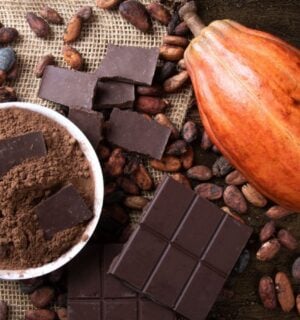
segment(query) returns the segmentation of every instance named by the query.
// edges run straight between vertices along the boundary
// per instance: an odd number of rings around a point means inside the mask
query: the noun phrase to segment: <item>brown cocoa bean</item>
[[[180,59],[182,60],[179,60],[177,65],[178,69],[178,70],[183,71],[181,70],[186,70],[186,64],[184,59]]]
[[[278,272],[275,277],[275,287],[277,295],[278,300],[281,307],[284,312],[289,312],[294,308],[295,304],[295,299],[292,287],[289,279],[287,275],[283,272]]]
[[[77,40],[80,36],[82,27],[82,20],[78,15],[77,17],[76,15],[72,17],[68,23],[63,37],[64,42],[68,44],[73,42]]]
[[[142,191],[148,191],[152,189],[153,187],[153,183],[152,179],[149,174],[147,170],[143,164],[139,164],[136,170],[132,173],[131,177]]]
[[[225,206],[224,205],[221,209],[234,219],[240,223],[245,224],[245,222],[242,218],[232,211],[229,207]]]
[[[106,196],[116,191],[117,189],[117,184],[114,182],[109,182],[111,183],[107,183],[104,188],[104,196]]]
[[[112,152],[104,168],[105,172],[107,172],[110,176],[115,177],[119,176],[123,174],[123,170],[126,162],[126,160],[123,154],[123,152],[121,148],[115,148]]]
[[[152,18],[158,21],[162,24],[166,26],[168,25],[171,19],[171,15],[169,10],[164,6],[161,4],[157,2],[153,2],[149,4],[146,7],[149,13]]]
[[[102,144],[99,144],[98,148],[97,149],[97,153],[99,158],[103,161],[103,160],[107,160],[109,158],[110,154],[110,149],[106,146]]]
[[[193,121],[187,121],[183,126],[182,132],[182,136],[184,140],[188,143],[190,143],[197,139],[198,133],[198,131],[196,125]]]
[[[53,288],[49,287],[41,287],[37,289],[30,295],[30,297],[31,303],[37,308],[44,308],[50,305],[53,301],[55,297],[55,291]]]
[[[56,310],[57,314],[59,320],[68,320],[68,313],[66,308],[59,308]]]
[[[180,160],[183,168],[186,170],[190,169],[193,165],[194,161],[194,153],[193,148],[189,146],[187,149],[187,152],[180,156]]]
[[[145,6],[141,3],[135,0],[127,0],[123,2],[122,2],[119,7],[119,11],[122,17],[128,22],[134,26],[141,31],[146,33],[152,30],[152,23],[151,18]]]
[[[44,56],[39,60],[39,61],[35,69],[35,75],[37,78],[41,78],[43,75],[45,68],[49,65],[54,65],[55,63],[55,59],[53,55],[52,54],[48,54]]]
[[[160,48],[160,58],[165,60],[172,61],[178,61],[182,59],[184,54],[184,48],[178,46],[162,45]]]
[[[3,320],[7,320],[8,318],[8,307],[6,302],[5,301],[1,301],[0,299],[0,319]]]
[[[177,74],[177,65],[175,62],[167,61],[161,66],[163,67],[157,68],[157,70],[155,75],[155,79],[158,83],[162,83],[167,79],[171,77],[176,74]]]
[[[42,18],[38,16],[32,12],[28,12],[26,15],[26,19],[31,29],[36,35],[38,37],[43,38],[47,38],[50,34],[50,27],[46,21]]]
[[[2,86],[1,88],[0,86],[0,102],[6,102],[17,101],[17,96],[14,88],[6,86]]]
[[[202,183],[195,187],[195,192],[202,197],[207,199],[210,200],[217,200],[221,198],[223,193],[223,188],[215,184],[209,183]]]
[[[292,212],[286,209],[276,205],[268,209],[266,213],[265,213],[269,218],[274,219],[279,219],[285,217],[286,217],[292,214]]]
[[[277,235],[278,239],[282,246],[283,246],[292,251],[298,248],[298,243],[294,236],[287,230],[285,229],[281,229],[278,233]]]
[[[150,166],[155,169],[160,171],[171,172],[176,172],[180,170],[181,168],[181,163],[179,159],[173,156],[162,156],[164,157],[160,160],[158,160],[154,159],[150,161]]]
[[[202,165],[198,165],[191,168],[187,171],[187,174],[188,178],[197,180],[202,181],[206,181],[212,178],[212,173],[211,169],[206,166]]]
[[[141,96],[136,99],[136,100],[135,104],[136,108],[139,112],[143,112],[147,114],[154,115],[158,113],[160,113],[166,109],[170,104],[167,100],[155,97],[147,96]]]
[[[276,239],[272,239],[268,241],[262,244],[262,245],[259,249],[256,254],[257,259],[261,261],[268,261],[272,259],[279,251],[281,247],[281,246],[278,240]]]
[[[140,161],[139,159],[135,158],[130,158],[124,168],[124,174],[129,176],[133,174],[139,169]]]
[[[182,22],[178,24],[175,28],[173,34],[177,36],[186,36],[188,35],[190,31],[186,23],[184,22]]]
[[[154,85],[150,86],[138,86],[136,87],[136,91],[138,95],[147,96],[153,96],[160,97],[163,95],[163,91],[161,86],[159,85]]]
[[[247,212],[247,204],[245,199],[243,195],[240,191],[236,186],[230,185],[225,188],[223,196],[225,204],[237,212],[242,214]]]
[[[57,315],[56,312],[50,310],[44,309],[38,309],[36,310],[27,310],[25,313],[25,320],[55,320]]]
[[[138,187],[131,179],[124,177],[119,177],[117,180],[117,184],[127,193],[129,194],[136,195],[140,194],[140,191]]]
[[[87,22],[91,17],[93,13],[92,7],[90,6],[85,6],[81,7],[76,13],[76,17],[77,16],[82,19],[83,22]]]
[[[246,199],[253,205],[257,207],[263,208],[264,207],[267,205],[267,199],[252,186],[252,185],[248,183],[244,185],[241,190]]]
[[[213,145],[209,137],[206,132],[205,130],[202,135],[200,147],[204,150],[209,150],[212,146]]]
[[[13,42],[17,39],[19,35],[18,31],[14,28],[8,27],[4,27],[0,28],[0,44],[8,44]]]
[[[298,257],[294,262],[292,266],[292,274],[294,279],[298,282],[300,282],[300,257]]]
[[[13,66],[8,72],[6,76],[6,80],[9,81],[13,81],[17,79],[19,71],[19,67],[17,62],[15,62]]]
[[[259,286],[259,295],[262,302],[265,308],[271,310],[276,309],[277,305],[276,295],[274,282],[272,278],[268,276],[265,276],[260,279]]]
[[[150,201],[146,198],[141,196],[129,196],[125,198],[124,203],[125,206],[131,209],[140,210],[142,210],[149,202]]]
[[[181,20],[177,11],[175,11],[173,15],[172,15],[169,23],[167,27],[167,32],[169,35],[173,35],[174,33],[175,28],[180,24]]]
[[[44,19],[50,23],[59,25],[64,23],[64,21],[61,15],[54,9],[46,5],[45,4],[41,10],[40,9],[40,14]]]
[[[241,185],[247,182],[246,178],[238,171],[236,170],[234,170],[227,175],[225,179],[225,182],[230,185],[237,185],[235,186]]]
[[[184,185],[189,188],[191,188],[191,185],[188,179],[187,178],[187,177],[180,173],[176,173],[171,176],[175,181],[176,181]]]
[[[260,231],[259,237],[261,242],[263,243],[265,242],[274,236],[276,229],[275,222],[273,221],[268,221]]]
[[[111,9],[117,7],[117,5],[122,1],[120,0],[96,0],[96,4],[99,8],[104,9]]]
[[[189,76],[188,72],[184,70],[170,78],[164,81],[163,86],[164,92],[169,93],[174,93],[181,89],[187,82],[189,80]]]
[[[167,45],[176,46],[182,47],[185,48],[189,45],[189,40],[187,38],[179,36],[167,35],[163,37],[163,43]]]
[[[187,143],[183,140],[177,140],[175,141],[167,147],[166,152],[167,155],[179,156],[187,152]]]
[[[299,293],[296,297],[296,306],[298,314],[300,315],[300,295]]]
[[[233,168],[230,163],[225,157],[222,156],[218,158],[213,165],[212,170],[214,175],[218,177],[222,177],[229,173]]]
[[[16,62],[16,55],[14,51],[11,47],[6,47],[4,48],[0,48],[0,71],[4,71],[3,72],[4,81],[6,78],[7,72],[11,69]]]
[[[179,132],[173,123],[167,117],[167,116],[162,113],[159,113],[155,115],[154,120],[163,126],[164,126],[170,129],[171,131],[171,138],[175,140],[176,138],[177,140],[179,136]]]
[[[73,69],[78,70],[82,69],[83,65],[83,59],[80,53],[74,48],[68,45],[65,45],[63,48],[63,57],[66,63]]]

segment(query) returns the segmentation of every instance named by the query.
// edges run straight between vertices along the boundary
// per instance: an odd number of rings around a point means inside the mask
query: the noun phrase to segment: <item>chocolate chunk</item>
[[[103,117],[101,113],[86,109],[82,108],[70,108],[68,118],[76,125],[80,128],[87,137],[95,149],[102,139]]]
[[[44,233],[46,239],[50,239],[58,232],[72,227],[89,220],[93,217],[93,214],[89,208],[88,208],[83,199],[76,189],[71,184],[64,187],[52,196],[37,205],[34,210],[38,217],[38,221],[40,226]]]
[[[146,48],[127,46],[120,46],[109,44],[107,48],[107,53],[96,73],[99,78],[105,80],[113,79],[136,84],[152,85],[152,83],[159,55],[159,48]]]
[[[135,90],[134,85],[122,82],[114,81],[110,81],[102,82],[99,80],[93,109],[98,110],[102,110],[102,109],[118,107],[119,108],[132,108],[134,103],[135,97]]]
[[[102,246],[95,245],[89,246],[69,265],[68,292],[68,320],[81,320],[85,319],[92,320],[118,320],[122,319],[135,320],[153,320],[155,319],[172,320],[176,319],[175,313],[154,303],[149,300],[138,295],[133,291],[125,286],[118,280],[107,274],[107,270],[113,259],[122,250],[122,245],[115,244]]]
[[[8,138],[0,141],[0,177],[7,173],[13,167],[20,164],[26,160],[34,158],[39,158],[47,155],[47,151],[45,143],[42,132],[31,132],[20,136]]]
[[[157,123],[156,121],[148,119],[136,112],[128,111],[122,111],[118,109],[114,109],[110,117],[109,126],[107,132],[107,138],[110,142],[128,150],[148,155],[157,159],[161,159],[168,141],[171,133],[170,129]]]
[[[76,106],[92,109],[95,92],[98,80],[93,74],[70,70],[53,66],[49,66],[45,69],[40,86],[38,96],[43,99],[49,100],[69,107]]]
[[[205,319],[215,301],[251,234],[251,228],[236,221],[229,216],[224,214],[217,206],[198,196],[192,191],[169,177],[166,177],[159,187],[152,202],[146,209],[141,222],[130,238],[120,254],[113,262],[109,269],[109,273],[124,281],[137,291],[159,303],[172,309],[188,319],[195,320]]]

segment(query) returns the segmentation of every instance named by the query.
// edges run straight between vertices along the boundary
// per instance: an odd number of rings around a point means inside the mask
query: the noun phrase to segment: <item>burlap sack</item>
[[[30,11],[38,13],[42,5],[46,4],[57,10],[63,16],[66,22],[82,5],[89,5],[93,7],[94,11],[94,18],[84,26],[81,38],[74,45],[82,54],[85,60],[85,70],[92,73],[99,65],[105,53],[107,44],[110,43],[124,45],[132,45],[148,47],[159,46],[162,42],[162,37],[166,32],[165,28],[158,23],[154,23],[154,34],[148,35],[142,33],[122,19],[117,11],[106,11],[95,7],[95,1],[81,0],[70,0],[66,1],[56,0],[41,1],[39,0],[3,0],[0,4],[0,22],[6,26],[14,27],[20,32],[20,38],[18,42],[13,45],[17,53],[20,73],[16,82],[11,84],[16,88],[18,95],[20,101],[26,101],[36,103],[53,108],[58,107],[54,104],[40,99],[37,96],[40,80],[35,78],[33,72],[39,58],[46,53],[51,53],[55,56],[59,66],[67,67],[63,61],[61,51],[63,43],[62,38],[65,27],[51,25],[52,33],[51,37],[47,40],[43,40],[36,37],[30,29],[25,19],[25,14]],[[21,294],[18,284],[14,282],[0,281],[0,300],[4,300],[8,302],[10,309],[9,316],[9,320],[19,320],[24,319],[24,311],[32,307],[27,296]],[[167,114],[179,129],[184,120],[191,96],[191,88],[186,88],[183,92],[169,96],[172,105]],[[160,179],[160,174],[156,172],[152,171],[152,175],[156,181]],[[150,2],[149,0],[141,0],[145,3]]]

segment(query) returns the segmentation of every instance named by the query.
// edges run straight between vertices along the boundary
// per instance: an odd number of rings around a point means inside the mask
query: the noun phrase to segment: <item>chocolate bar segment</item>
[[[145,48],[129,46],[121,46],[109,44],[107,48],[107,53],[95,74],[102,80],[117,80],[136,84],[151,85],[153,80],[159,55],[159,48]]]
[[[13,167],[20,164],[28,159],[39,158],[47,155],[47,151],[44,139],[42,132],[31,132],[26,134],[1,140],[0,141],[0,177],[7,173]]]
[[[109,122],[109,126],[107,132],[107,138],[110,142],[130,151],[141,153],[157,159],[161,159],[168,141],[171,133],[170,129],[159,124],[156,121],[147,119],[142,115],[136,112],[119,110],[120,109],[114,109],[111,114]]]
[[[75,106],[84,107],[92,110],[96,87],[98,81],[97,77],[93,74],[71,70],[54,66],[49,66],[45,69],[40,86],[38,96],[43,99],[49,100],[56,103],[70,107]]]
[[[163,181],[157,190],[153,200],[144,213],[140,224],[125,245],[119,256],[115,258],[109,269],[109,273],[124,281],[127,285],[156,302],[170,308],[191,320],[205,319],[251,234],[251,228],[237,222],[213,204],[199,196],[189,189],[169,177],[165,177]]]
[[[89,220],[93,217],[93,214],[89,208],[88,208],[83,199],[76,189],[71,184],[64,187],[52,196],[37,205],[34,210],[38,217],[38,221],[41,228],[44,232],[45,239],[50,239],[58,232],[72,227]]]

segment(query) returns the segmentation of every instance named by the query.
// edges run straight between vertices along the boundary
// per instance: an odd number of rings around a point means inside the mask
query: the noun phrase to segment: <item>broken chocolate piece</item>
[[[146,119],[143,115],[130,111],[123,111],[118,109],[114,109],[111,114],[107,131],[107,138],[110,142],[128,150],[148,155],[157,159],[161,159],[170,136],[171,130],[168,128],[159,124],[155,121]]]
[[[47,155],[47,151],[45,143],[42,132],[31,132],[20,136],[8,138],[0,141],[0,177],[7,173],[10,169],[28,159],[35,158],[39,158]]]
[[[64,187],[52,196],[42,202],[36,206],[34,210],[38,217],[38,221],[40,226],[44,233],[46,239],[50,239],[58,232],[72,227],[89,220],[93,217],[93,214],[89,208],[88,208],[83,199],[76,189],[71,184]]]
[[[151,85],[152,83],[159,55],[159,48],[145,48],[129,46],[120,46],[109,44],[107,48],[107,53],[96,73],[96,74],[100,79],[105,80],[113,79],[136,84]]]
[[[86,107],[84,108],[92,109],[95,92],[98,81],[94,74],[70,70],[53,66],[46,66],[40,86],[38,96],[43,99],[49,100],[56,103],[70,107],[75,106]]]

